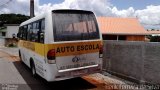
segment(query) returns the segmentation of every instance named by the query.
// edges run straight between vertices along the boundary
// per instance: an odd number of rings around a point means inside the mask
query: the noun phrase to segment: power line
[[[10,0],[5,3],[0,5],[0,7],[4,7],[11,2],[13,1],[11,0]]]

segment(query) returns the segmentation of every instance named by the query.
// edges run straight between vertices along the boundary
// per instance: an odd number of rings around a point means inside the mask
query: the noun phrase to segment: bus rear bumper
[[[98,73],[102,71],[102,69],[100,65],[97,65],[97,66],[86,68],[79,69],[75,70],[77,69],[71,70],[72,69],[68,70],[64,70],[62,71],[61,69],[61,71],[57,69],[58,70],[54,70],[57,72],[49,72],[47,78],[45,79],[49,82],[54,81],[58,81],[68,79],[79,77],[80,77],[91,74]]]

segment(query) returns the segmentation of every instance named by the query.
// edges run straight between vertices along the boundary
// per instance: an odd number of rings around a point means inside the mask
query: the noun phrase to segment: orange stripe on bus
[[[98,41],[86,42],[70,43],[54,44],[44,44],[32,42],[20,40],[19,45],[22,47],[24,47],[33,51],[43,56],[47,56],[48,51],[54,49],[56,51],[56,55],[57,57],[62,56],[77,55],[91,53],[99,52],[100,45],[102,44],[102,41]]]

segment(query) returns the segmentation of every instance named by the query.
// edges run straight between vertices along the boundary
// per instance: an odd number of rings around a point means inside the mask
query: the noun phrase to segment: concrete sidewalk
[[[13,48],[10,47],[0,46],[0,50],[2,50],[4,52],[14,56],[19,56],[18,53],[18,48],[16,47],[11,47]]]
[[[21,89],[26,90],[31,90],[29,86],[23,78],[20,73],[15,66],[15,63],[18,61],[13,60],[13,59],[12,55],[14,54],[11,55],[7,53],[4,53],[1,49],[0,54],[0,73],[1,71],[0,76],[0,90],[23,90]],[[2,49],[8,52],[8,49],[4,48]]]

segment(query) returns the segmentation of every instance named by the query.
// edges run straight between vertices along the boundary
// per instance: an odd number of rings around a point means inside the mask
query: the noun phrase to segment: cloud
[[[30,7],[30,0],[2,0],[4,1],[0,0],[2,1],[0,5],[0,14],[7,13],[11,13],[22,14],[29,15]],[[35,4],[34,3],[35,7],[35,11],[38,11],[40,6],[39,4],[39,0],[34,0]]]
[[[124,10],[119,10],[115,7],[113,7],[112,10],[112,12],[115,16],[120,17],[136,17],[134,15],[135,11],[133,7],[129,7],[128,9]]]
[[[29,0],[2,0],[4,1],[0,0],[2,1],[1,4],[2,6],[0,8],[1,8],[0,11],[1,15],[3,13],[16,13],[25,14],[29,14],[29,7],[28,9],[29,5],[29,1],[28,3]]]
[[[139,19],[142,23],[153,24],[160,24],[160,4],[159,6],[155,6],[152,5],[148,6],[147,7],[147,8],[143,10],[137,10],[135,13],[135,14]]]
[[[39,2],[39,0],[35,0],[35,14],[37,15],[45,12],[49,10],[56,9],[75,9],[92,10],[98,16],[104,16],[121,17],[134,17],[138,18],[141,23],[147,25],[147,27],[151,25],[152,26],[159,25],[160,23],[160,5],[156,6],[151,5],[146,7],[145,9],[141,10],[136,10],[132,7],[130,7],[127,9],[120,10],[115,6],[111,3],[110,4],[110,0],[65,0],[61,3],[56,4],[54,3],[49,3],[40,5]],[[31,0],[11,0],[12,1],[6,5],[1,6],[0,13],[17,13],[29,15],[29,1]],[[9,1],[11,1],[9,0],[1,0],[1,4],[0,5]],[[152,25],[153,24],[155,25]]]
[[[94,11],[97,15],[102,16],[108,15],[111,13],[108,13],[108,11],[111,12],[111,8],[110,7],[112,6],[109,2],[108,0],[65,0],[65,1],[59,4],[52,4],[50,3],[41,5],[40,7],[39,5],[39,11],[37,13],[43,12],[48,10],[57,9],[79,9],[86,10],[90,10]]]
[[[146,9],[140,10],[136,10],[132,7],[130,7],[127,9],[121,10],[117,9],[117,7],[110,3],[110,0],[65,0],[65,1],[59,4],[50,4],[52,3],[42,5],[41,7],[40,5],[39,11],[42,12],[47,11],[48,9],[52,10],[50,9],[63,9],[61,8],[66,9],[70,8],[73,9],[78,9],[91,10],[96,13],[97,16],[104,16],[121,17],[131,17],[138,18],[140,22],[146,26],[147,28],[150,27],[152,28],[155,27],[157,28],[157,24],[158,26],[160,23],[160,5],[156,6],[151,5],[146,7]],[[153,24],[155,25],[152,25]]]

